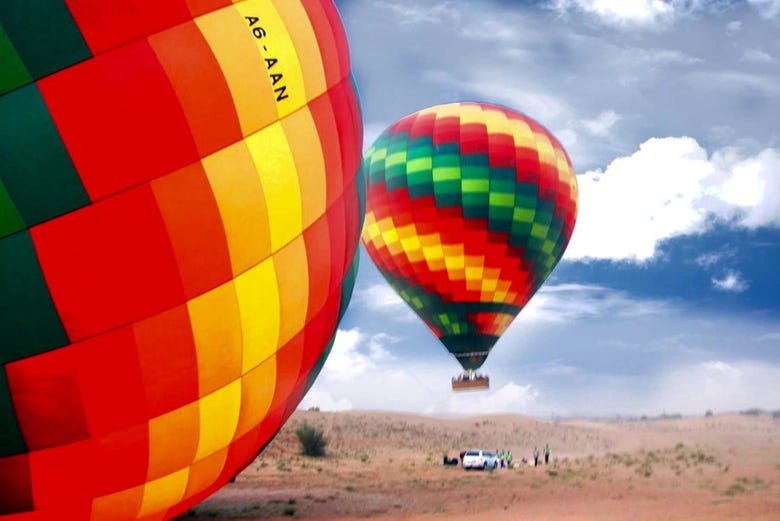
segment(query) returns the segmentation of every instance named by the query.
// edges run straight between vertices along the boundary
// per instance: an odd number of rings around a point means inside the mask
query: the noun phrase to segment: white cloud
[[[699,255],[694,259],[694,263],[699,266],[705,268],[709,268],[725,260],[734,258],[737,252],[733,249],[724,249],[720,251],[710,252],[706,252]]]
[[[349,410],[353,409],[353,404],[348,398],[335,399],[330,393],[318,389],[312,388],[305,396],[297,408],[303,410],[317,407],[321,411],[331,411],[336,412]]]
[[[740,21],[732,21],[727,24],[726,29],[728,34],[731,35],[738,33],[742,29],[743,25],[744,24]]]
[[[763,18],[769,19],[780,16],[780,0],[747,0],[750,5],[756,9]]]
[[[471,392],[451,393],[444,406],[434,404],[426,410],[426,413],[445,413],[467,415],[496,414],[500,413],[531,414],[540,411],[540,393],[531,385],[520,385],[510,381],[500,388],[486,392]]]
[[[737,149],[721,149],[711,156],[691,137],[650,138],[633,155],[616,159],[605,170],[590,171],[578,176],[580,205],[577,224],[570,244],[565,255],[567,259],[604,259],[645,261],[655,256],[659,242],[667,238],[706,231],[713,219],[743,227],[780,226],[780,151],[767,149],[752,157],[743,157]]]
[[[596,118],[582,121],[583,125],[588,132],[595,136],[604,137],[609,135],[614,125],[620,120],[620,116],[613,110],[608,110],[600,113]]]
[[[388,10],[401,19],[401,23],[408,24],[420,24],[429,23],[436,24],[443,23],[448,20],[458,18],[458,12],[447,2],[437,2],[429,5],[411,4],[403,2],[386,1],[384,2],[377,2],[377,7],[383,8]]]
[[[418,317],[388,283],[383,282],[366,286],[360,286],[355,289],[351,302],[366,308],[372,311],[379,312],[391,319],[396,321],[407,322],[418,320]]]
[[[456,92],[465,92],[466,96],[478,101],[490,101],[503,104],[528,115],[540,122],[547,122],[559,119],[564,115],[570,113],[570,109],[558,98],[538,91],[530,86],[512,81],[496,82],[492,78],[506,76],[503,71],[484,70],[478,77],[488,79],[474,79],[473,75],[463,79],[459,79],[443,71],[429,71],[425,73],[425,79],[430,82],[437,83]]]
[[[776,409],[780,403],[780,388],[777,384],[780,379],[780,368],[774,366],[752,361],[729,362],[716,360],[702,362],[693,366],[681,367],[669,372],[661,378],[658,393],[651,401],[651,409],[688,414],[700,414],[709,409],[719,412],[743,410],[754,407],[769,409]],[[670,411],[670,407],[675,407],[675,411]]]
[[[711,71],[697,70],[686,75],[685,79],[693,88],[711,91],[718,91],[730,95],[738,95],[748,93],[769,97],[780,95],[780,87],[774,79],[766,75],[754,74],[733,70]]]
[[[768,64],[776,62],[776,61],[771,55],[764,51],[760,49],[746,49],[743,53],[741,60],[747,62],[759,64]]]
[[[396,359],[384,346],[388,343],[394,343],[398,339],[384,333],[369,335],[362,333],[360,329],[355,328],[348,330],[338,329],[332,350],[323,368],[323,372],[329,379],[347,381],[359,376],[376,370],[379,364]]]
[[[562,12],[577,9],[596,16],[606,23],[615,25],[648,26],[673,20],[675,13],[675,5],[662,0],[553,0],[552,4],[554,8]]]
[[[730,270],[721,278],[717,278],[713,277],[711,280],[714,288],[722,291],[738,293],[743,292],[749,288],[749,283],[745,281],[740,273],[736,271]]]
[[[523,310],[521,315],[525,324],[536,322],[543,323],[567,323],[584,318],[605,316],[626,318],[662,314],[669,311],[669,306],[662,301],[633,299],[623,292],[600,286],[592,285],[568,284],[544,285],[530,301]]]

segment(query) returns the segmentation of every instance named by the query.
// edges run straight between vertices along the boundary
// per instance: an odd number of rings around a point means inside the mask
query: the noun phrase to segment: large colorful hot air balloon
[[[353,285],[362,213],[362,178],[357,176],[362,145],[362,127],[343,28],[332,0],[3,0],[0,4],[0,513],[16,520],[163,520],[182,512],[221,486],[248,464],[293,411],[322,364]]]
[[[454,103],[425,109],[407,116],[388,128],[364,155],[362,168],[367,178],[366,217],[362,240],[373,261],[390,284],[458,360],[467,373],[453,380],[453,389],[486,387],[487,379],[475,377],[474,371],[484,363],[493,345],[553,270],[571,237],[577,214],[577,182],[570,160],[560,143],[545,129],[529,117],[498,106],[474,103]]]

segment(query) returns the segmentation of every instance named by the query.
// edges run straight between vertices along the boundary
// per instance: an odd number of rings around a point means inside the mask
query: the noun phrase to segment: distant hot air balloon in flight
[[[366,217],[362,240],[373,262],[402,299],[419,315],[452,355],[459,361],[466,372],[452,381],[453,389],[487,388],[489,379],[474,373],[485,361],[493,345],[550,274],[566,248],[574,228],[577,211],[577,182],[570,160],[560,143],[544,128],[529,117],[499,106],[474,103],[454,103],[425,109],[400,119],[381,134],[364,156],[362,168],[367,179]]]
[[[26,520],[160,520],[173,518],[217,489],[249,464],[292,413],[322,365],[353,287],[363,208],[363,178],[358,174],[362,145],[362,125],[343,28],[333,0],[1,0],[0,5],[0,519]]]

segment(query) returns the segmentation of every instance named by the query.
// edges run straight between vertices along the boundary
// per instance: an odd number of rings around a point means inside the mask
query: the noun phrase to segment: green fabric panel
[[[16,416],[10,392],[4,367],[0,366],[0,458],[17,454],[25,453],[27,450]]]
[[[0,177],[20,214],[29,227],[62,214],[87,205],[90,201],[38,89],[34,83],[0,97],[0,155],[3,159],[3,167],[0,171]]]
[[[0,71],[3,71],[0,75],[0,95],[32,81],[32,79],[24,64],[12,44],[4,27],[0,23]]]
[[[29,231],[25,231],[0,239],[0,329],[0,336],[3,340],[0,350],[0,363],[6,363],[51,350],[69,344],[68,339],[55,308],[50,295],[39,264]]]
[[[0,24],[4,26],[13,45],[33,78],[38,79],[91,57],[91,54],[76,24],[63,0],[1,0],[0,5]]]
[[[24,229],[26,225],[17,210],[0,178],[0,238]]]

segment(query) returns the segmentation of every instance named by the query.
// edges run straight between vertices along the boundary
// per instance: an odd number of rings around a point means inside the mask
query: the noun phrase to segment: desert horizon
[[[254,520],[313,519],[344,521],[369,518],[382,521],[450,519],[505,520],[585,520],[596,519],[679,520],[776,520],[780,511],[780,414],[751,408],[743,411],[692,416],[669,414],[660,417],[558,418],[552,420],[509,414],[466,416],[441,415],[431,416],[392,412],[354,410],[342,412],[297,410],[268,447],[235,480],[179,519]],[[459,457],[459,451],[471,448],[512,451],[514,467],[477,472],[443,464],[444,457]],[[295,430],[305,422],[322,430],[328,440],[325,457],[304,457]],[[521,462],[524,457],[531,462],[534,445],[541,449],[548,442],[551,448],[550,462],[536,467]]]

